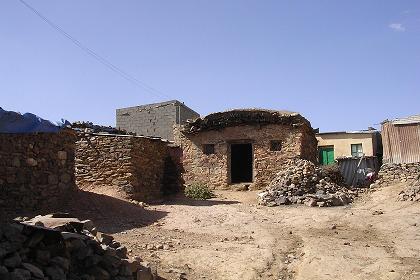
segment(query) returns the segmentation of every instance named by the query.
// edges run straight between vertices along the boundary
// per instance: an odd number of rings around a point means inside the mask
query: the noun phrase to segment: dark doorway
[[[252,144],[231,144],[231,183],[239,183],[252,182],[253,176],[253,165]]]

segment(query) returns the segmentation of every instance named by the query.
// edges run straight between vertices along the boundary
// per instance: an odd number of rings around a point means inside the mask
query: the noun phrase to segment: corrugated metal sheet
[[[408,116],[410,117],[396,119],[391,122],[395,125],[413,124],[417,124],[420,123],[420,115],[414,115],[412,116]]]
[[[351,185],[355,186],[358,185],[362,185],[368,172],[368,169],[372,169],[378,173],[380,167],[378,161],[377,157],[366,157],[368,158],[363,158],[360,162],[360,158],[341,158],[337,159],[339,165],[340,171],[345,180],[345,184],[350,186]],[[360,164],[358,168],[359,161]]]
[[[386,122],[382,124],[383,163],[407,163],[420,162],[420,123],[403,124],[394,125],[394,122]]]

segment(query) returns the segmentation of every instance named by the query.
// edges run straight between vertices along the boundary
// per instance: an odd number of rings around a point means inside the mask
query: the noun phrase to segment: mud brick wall
[[[315,161],[316,155],[317,143],[313,132],[302,126],[298,127],[276,124],[270,124],[268,125],[244,125],[229,127],[219,130],[204,131],[194,134],[185,134],[180,131],[180,126],[175,131],[175,141],[183,149],[183,165],[185,172],[183,176],[186,184],[197,182],[205,182],[210,188],[219,189],[228,189],[230,184],[229,158],[230,150],[230,143],[233,141],[244,140],[244,143],[252,143],[253,155],[253,182],[250,187],[253,189],[261,189],[268,185],[277,172],[282,169],[287,159],[296,158],[300,158]],[[215,154],[207,155],[203,153],[203,144],[215,144]],[[270,151],[270,144],[271,140],[280,140],[282,144],[281,151]]]
[[[395,164],[391,163],[387,164],[383,164],[378,174],[378,179],[375,183],[375,185],[379,185],[384,186],[396,183],[405,182],[410,182],[416,180],[420,178],[420,162],[415,163],[403,163]]]
[[[52,207],[55,205],[70,192],[75,190],[74,165],[74,155],[75,143],[77,138],[73,131],[63,131],[59,133],[8,134],[0,134],[0,208],[13,208],[17,211],[31,210],[48,207]]]
[[[117,189],[121,196],[130,199],[134,199],[142,201],[152,200],[160,197],[164,188],[163,182],[165,177],[165,162],[170,157],[169,152],[169,148],[165,142],[159,140],[132,136],[110,135],[86,135],[80,137],[76,144],[76,182],[79,188],[83,189],[96,188],[110,188]]]

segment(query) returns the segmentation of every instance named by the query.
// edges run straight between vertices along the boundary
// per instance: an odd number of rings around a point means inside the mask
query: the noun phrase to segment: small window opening
[[[281,151],[282,147],[282,144],[280,140],[274,140],[270,141],[270,150],[273,151]]]
[[[209,155],[216,153],[215,152],[215,145],[213,144],[204,144],[203,146],[203,150],[204,154]]]
[[[363,150],[361,142],[360,144],[351,144],[351,151],[352,157],[362,157],[363,155]]]

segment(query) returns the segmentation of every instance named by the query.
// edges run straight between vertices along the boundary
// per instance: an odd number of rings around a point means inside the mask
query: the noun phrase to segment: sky
[[[63,118],[72,121],[91,121],[98,124],[115,126],[115,109],[175,99],[179,100],[202,115],[234,108],[261,108],[296,111],[311,121],[313,127],[326,131],[360,130],[371,126],[379,129],[381,121],[420,113],[420,0],[354,0],[350,1],[328,0],[252,0],[165,0],[121,0],[117,1],[105,0],[24,0],[78,42],[135,79],[119,74],[103,64],[40,18],[18,0],[0,0],[0,107],[22,113],[30,112],[55,122]]]

